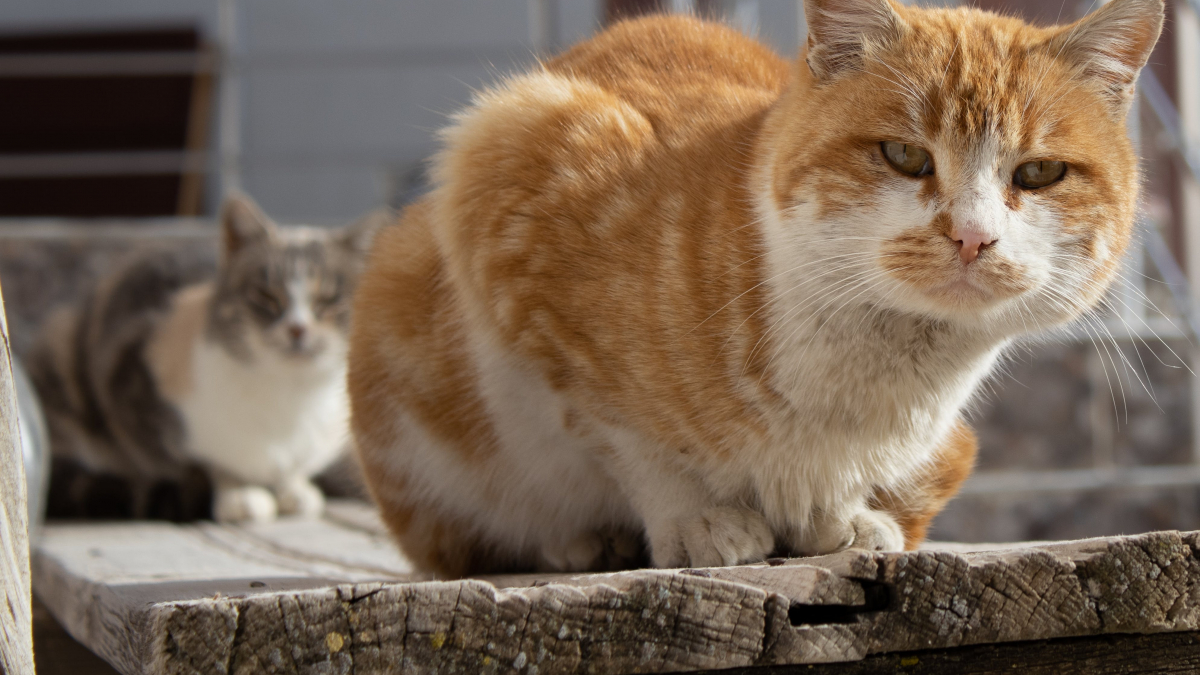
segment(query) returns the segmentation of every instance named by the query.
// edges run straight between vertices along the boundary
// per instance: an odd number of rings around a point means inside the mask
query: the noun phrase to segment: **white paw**
[[[645,544],[640,532],[617,528],[603,528],[602,530],[579,536],[567,542],[555,542],[543,545],[540,570],[558,572],[608,571],[628,569],[645,566]]]
[[[801,538],[796,551],[803,555],[823,555],[851,548],[879,551],[904,551],[904,538],[903,531],[893,517],[883,512],[864,509],[846,518],[837,518],[817,516]]]
[[[580,572],[593,570],[597,566],[604,551],[604,540],[598,533],[587,533],[567,542],[558,542],[545,545],[542,552],[548,571],[567,572]]]
[[[324,511],[325,500],[323,492],[308,480],[298,480],[287,484],[277,490],[278,509],[281,514],[296,515],[309,518],[319,517]]]
[[[276,498],[267,489],[257,486],[243,486],[239,487],[218,489],[214,499],[213,514],[216,521],[223,523],[254,522],[269,522],[275,519],[277,514]]]
[[[665,537],[661,536],[651,542],[653,564],[658,567],[702,567],[725,566],[764,560],[774,548],[774,538],[762,514],[742,507],[716,506],[707,508],[696,515],[679,520],[675,528],[668,528]]]
[[[903,530],[891,515],[879,511],[869,510],[864,510],[853,517],[851,521],[854,537],[848,547],[876,551],[903,551],[905,542]]]

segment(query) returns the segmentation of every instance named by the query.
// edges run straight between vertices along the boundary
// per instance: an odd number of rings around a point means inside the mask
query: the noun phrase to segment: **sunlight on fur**
[[[270,521],[280,514],[316,516],[324,510],[324,495],[310,480],[346,452],[350,438],[345,376],[350,300],[370,237],[389,213],[380,212],[339,230],[277,226],[249,198],[238,194],[226,200],[221,217],[221,257],[215,274],[197,259],[175,251],[143,250],[101,280],[80,307],[63,308],[46,323],[28,366],[45,408],[53,455],[50,508],[51,516],[188,520],[210,514],[221,522]]]
[[[807,0],[808,45],[791,64],[728,27],[688,18],[661,16],[621,23],[536,68],[485,91],[442,132],[433,191],[378,238],[355,300],[349,371],[353,430],[373,495],[404,551],[422,569],[445,577],[505,570],[599,570],[649,564],[660,567],[732,565],[773,555],[819,555],[850,547],[889,551],[917,546],[931,521],[971,471],[977,442],[959,415],[1011,340],[1076,320],[1102,300],[1131,237],[1140,176],[1124,124],[1134,82],[1162,28],[1162,0],[1114,0],[1073,25],[1043,28],[973,9],[919,9],[884,0]]]

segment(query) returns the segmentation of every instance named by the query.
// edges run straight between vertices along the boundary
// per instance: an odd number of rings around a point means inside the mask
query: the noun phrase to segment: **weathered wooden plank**
[[[147,608],[165,602],[287,590],[325,588],[337,583],[378,577],[359,570],[292,557],[240,537],[213,537],[205,526],[178,526],[165,523],[142,522],[138,523],[72,525],[56,524],[47,527],[35,553],[33,584],[41,600],[71,635],[123,672],[144,672],[153,639],[145,626]]]
[[[116,671],[109,665],[71,637],[61,626],[35,595],[33,607],[33,632],[35,663],[38,675],[118,675]]]
[[[240,529],[247,537],[292,557],[335,564],[347,568],[359,569],[377,578],[412,579],[413,567],[401,554],[388,534],[343,526],[335,520],[287,519],[268,524],[245,525]],[[363,510],[373,511],[364,507],[358,507]]]
[[[398,582],[395,561],[369,549],[379,534],[371,528],[338,524],[353,517],[314,523],[285,522],[260,528],[179,527],[130,524],[104,529],[51,526],[35,557],[35,588],[62,588],[46,603],[70,632],[125,673],[383,672],[590,673],[651,672],[857,661],[872,655],[1010,642],[1120,633],[1152,633],[1200,630],[1200,533],[1156,533],[988,551],[926,551],[886,554],[849,551],[831,556],[733,568],[697,570],[648,570],[596,575],[519,575],[447,582]],[[158,536],[191,561],[168,568],[150,563],[127,566],[124,561],[145,551]],[[365,554],[322,551],[321,536],[345,548],[364,542]],[[112,528],[142,533],[142,544]]]
[[[1149,634],[1122,634],[1030,642],[992,644],[933,651],[909,652],[868,657],[862,661],[845,663],[741,668],[702,672],[696,675],[894,675],[898,673],[918,673],[922,675],[1079,675],[1193,674],[1200,671],[1200,632]]]
[[[12,374],[7,322],[3,310],[3,299],[0,295],[0,408],[0,586],[3,590],[3,600],[0,604],[0,672],[15,675],[33,674],[33,656],[27,501],[23,457],[19,433],[17,405]]]
[[[1128,675],[1143,673],[1200,673],[1200,633],[1186,632],[1146,635],[1126,634],[1032,642],[1010,643],[872,656],[857,662],[812,665],[752,667],[714,671],[700,671],[699,675],[890,675],[907,672],[929,675],[995,675],[1017,673],[1036,675]],[[34,635],[36,663],[39,675],[117,675],[113,669],[69,636],[34,598]],[[367,663],[361,657],[356,664],[361,671]],[[385,666],[375,663],[375,671],[383,670]]]
[[[388,531],[377,509],[355,500],[331,500],[326,503],[325,519],[342,526],[382,536],[388,536]]]

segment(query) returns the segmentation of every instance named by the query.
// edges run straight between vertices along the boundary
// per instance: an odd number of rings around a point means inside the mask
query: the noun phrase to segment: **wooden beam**
[[[1075,675],[1191,674],[1200,672],[1200,633],[1187,632],[1146,635],[1122,635],[975,646],[946,650],[872,656],[858,662],[837,664],[784,666],[707,671],[698,675],[890,675],[909,673],[928,675]]]
[[[691,570],[643,570],[606,574],[513,575],[449,581],[420,581],[396,552],[369,507],[334,503],[325,519],[243,527],[146,523],[48,526],[34,553],[34,590],[69,633],[124,673],[241,672],[477,672],[600,673],[657,672],[861,661],[873,655],[918,653],[979,645],[1105,635],[1200,631],[1200,533],[1173,532],[1010,547],[949,545],[908,553],[849,551],[818,558],[782,560],[738,567]]]
[[[33,657],[31,591],[29,559],[28,518],[23,455],[18,426],[18,412],[12,375],[7,323],[2,309],[3,301],[0,295],[0,401],[0,586],[3,590],[3,600],[0,604],[0,672],[9,675],[31,675],[34,671]]]
[[[1175,8],[1174,42],[1176,50],[1177,92],[1180,130],[1183,152],[1200,147],[1200,77],[1196,74],[1200,65],[1200,18],[1191,5],[1177,1]],[[1196,304],[1200,302],[1200,177],[1192,174],[1184,161],[1185,168],[1181,173],[1181,220],[1184,229],[1185,249],[1185,267],[1189,280],[1194,313],[1200,311]],[[1192,392],[1193,462],[1200,465],[1200,378],[1192,378]],[[1200,347],[1192,347],[1193,370],[1200,362]]]

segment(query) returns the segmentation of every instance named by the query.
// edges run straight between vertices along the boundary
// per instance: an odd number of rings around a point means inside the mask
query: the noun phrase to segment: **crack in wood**
[[[126,550],[112,531],[93,538],[87,530],[64,529],[65,540],[51,529],[35,560],[35,587],[68,630],[125,673],[193,673],[224,669],[231,675],[256,672],[335,673],[427,672],[494,673],[644,672],[853,661],[875,654],[1101,634],[1199,630],[1200,626],[1200,533],[1157,533],[982,552],[922,551],[884,554],[859,551],[740,567],[697,570],[646,570],[594,575],[553,575],[404,583],[360,579],[361,571],[349,557],[344,581],[278,577],[254,557],[261,548],[248,545],[249,574],[236,579],[170,578],[130,557],[170,529],[146,529],[149,538]],[[230,561],[237,554],[213,544],[214,560]],[[270,540],[284,556],[288,540],[275,532]],[[201,573],[230,564],[214,563],[191,567]],[[368,535],[342,528],[337,537]]]

